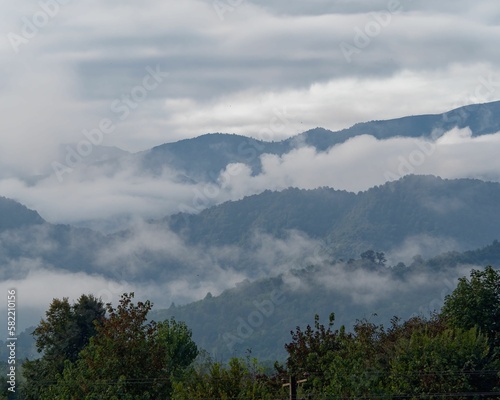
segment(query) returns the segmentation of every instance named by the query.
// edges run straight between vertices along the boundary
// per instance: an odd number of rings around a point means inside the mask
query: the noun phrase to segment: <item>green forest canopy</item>
[[[457,399],[476,398],[497,398],[500,394],[499,322],[500,298],[500,272],[490,267],[481,270],[473,270],[468,278],[463,277],[455,291],[447,296],[442,311],[427,318],[415,317],[402,321],[395,317],[388,328],[374,324],[365,319],[358,320],[350,333],[342,326],[334,330],[335,317],[333,312],[325,326],[316,315],[314,325],[292,331],[291,341],[285,345],[288,356],[285,364],[276,363],[272,369],[264,367],[249,354],[244,359],[232,359],[226,364],[212,360],[191,340],[191,332],[185,324],[172,319],[161,322],[147,321],[147,316],[152,307],[150,301],[133,303],[134,293],[124,294],[116,308],[90,295],[82,295],[73,305],[66,300],[54,300],[34,333],[38,350],[44,353],[40,359],[23,363],[25,381],[17,399],[169,399],[278,399],[287,395],[282,385],[291,376],[308,379],[298,388],[301,396],[311,395],[315,398],[388,398],[433,399],[445,396]]]

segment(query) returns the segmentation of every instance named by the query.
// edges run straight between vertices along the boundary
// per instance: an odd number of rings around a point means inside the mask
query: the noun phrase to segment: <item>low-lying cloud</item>
[[[290,290],[310,291],[316,288],[323,288],[346,298],[355,305],[368,308],[402,296],[417,304],[421,294],[440,293],[411,312],[427,312],[440,307],[445,295],[451,293],[458,277],[467,274],[470,266],[459,267],[452,270],[408,272],[401,278],[391,273],[389,269],[370,270],[363,268],[354,268],[343,262],[333,264],[329,256],[320,250],[325,246],[322,242],[310,238],[302,232],[288,231],[279,238],[260,232],[253,232],[248,249],[235,246],[211,246],[187,243],[183,237],[158,224],[136,221],[126,235],[117,235],[102,248],[88,248],[87,252],[94,254],[94,261],[87,271],[73,271],[43,261],[45,252],[50,251],[55,245],[49,241],[47,246],[43,246],[44,228],[35,228],[40,256],[34,254],[5,260],[0,291],[15,288],[18,294],[18,306],[21,311],[20,324],[22,328],[36,323],[53,299],[67,297],[74,300],[84,293],[91,293],[101,298],[105,302],[117,303],[122,293],[134,291],[139,300],[151,299],[154,303],[155,309],[168,307],[172,302],[183,304],[204,298],[208,292],[217,295],[245,280],[255,280],[283,274],[285,283]],[[434,244],[453,244],[438,238],[418,237],[408,239],[403,245],[391,251],[389,265],[395,264],[399,257],[409,257],[417,252],[441,252]],[[310,280],[310,273],[297,275],[297,271],[312,265],[317,269]],[[23,237],[13,235],[10,241],[22,241]]]
[[[476,178],[500,182],[500,161],[496,155],[500,149],[500,133],[476,137],[472,137],[469,129],[455,129],[446,133],[435,141],[424,139],[398,137],[385,140],[379,140],[369,135],[357,136],[324,152],[317,152],[313,147],[301,147],[282,156],[270,155],[262,155],[263,169],[261,175],[253,176],[249,168],[242,164],[241,173],[231,178],[227,192],[228,198],[240,198],[246,195],[258,193],[266,189],[281,190],[291,186],[300,188],[309,189],[325,186],[332,187],[336,189],[356,192],[397,179],[409,174],[429,174],[447,178]]]
[[[441,238],[425,234],[413,236],[405,238],[402,244],[392,249],[386,256],[389,263],[393,263],[394,265],[399,262],[410,264],[416,255],[419,255],[425,258],[452,251],[457,251],[460,247],[458,243],[452,238]]]
[[[406,318],[414,315],[426,316],[435,311],[439,311],[443,304],[446,296],[452,293],[461,277],[469,275],[472,268],[480,269],[484,266],[461,265],[451,268],[434,269],[410,268],[405,271],[394,271],[390,268],[371,269],[359,267],[354,267],[345,263],[335,263],[316,267],[314,271],[298,276],[293,272],[284,273],[284,280],[287,290],[306,292],[324,290],[348,302],[350,306],[358,306],[367,312],[374,312],[382,307],[385,313],[389,310],[397,312],[399,316]],[[387,314],[383,317],[388,319],[391,315]],[[345,314],[342,318],[350,318]]]
[[[165,228],[143,222],[136,221],[127,237],[117,237],[115,241],[97,251],[93,265],[89,265],[86,271],[73,271],[43,261],[45,248],[39,245],[40,255],[23,256],[4,259],[0,286],[0,290],[16,289],[20,316],[20,329],[36,323],[53,299],[66,297],[75,301],[81,294],[92,293],[106,302],[117,303],[122,293],[134,291],[138,299],[148,299],[153,301],[156,308],[167,308],[172,302],[183,304],[201,299],[209,292],[215,296],[243,281],[269,277],[302,266],[305,258],[311,255],[316,242],[297,232],[290,232],[280,239],[254,232],[252,249],[245,250],[235,246],[215,246],[189,245],[179,236]],[[43,241],[44,233],[35,228],[38,241]],[[246,270],[240,265],[243,261],[254,266]],[[24,238],[13,236],[11,242],[21,242]],[[96,248],[87,248],[87,252],[96,252]]]
[[[370,135],[357,136],[324,152],[319,152],[311,147],[299,147],[282,156],[267,154],[261,155],[262,171],[256,176],[246,164],[231,164],[221,174],[218,188],[206,182],[187,182],[179,178],[183,172],[166,168],[161,176],[153,176],[144,171],[133,157],[127,156],[117,164],[107,163],[82,166],[67,174],[61,184],[53,174],[32,184],[13,178],[0,180],[0,194],[15,199],[36,210],[49,222],[77,224],[92,221],[116,221],[111,226],[117,229],[123,221],[128,221],[130,217],[158,218],[185,210],[200,211],[204,208],[230,200],[237,200],[249,195],[260,193],[265,190],[282,190],[289,187],[311,189],[326,186],[354,192],[362,191],[409,174],[429,174],[447,178],[474,178],[500,182],[500,160],[497,155],[500,148],[500,133],[472,137],[470,129],[452,129],[435,140],[428,139],[399,137],[383,140],[377,139]]]

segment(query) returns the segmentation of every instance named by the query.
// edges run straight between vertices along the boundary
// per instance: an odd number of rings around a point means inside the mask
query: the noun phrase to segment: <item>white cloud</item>
[[[262,156],[263,169],[261,174],[252,177],[251,171],[245,166],[240,167],[241,173],[222,179],[227,185],[227,198],[234,199],[261,192],[266,189],[280,190],[291,186],[308,189],[326,186],[341,190],[362,191],[409,174],[430,174],[448,178],[461,178],[465,177],[480,178],[500,182],[500,162],[497,156],[500,146],[500,133],[475,137],[470,137],[470,130],[453,129],[435,142],[422,139],[397,137],[385,140],[378,140],[368,135],[358,136],[332,148],[326,152],[318,152],[312,147],[301,147],[282,156],[270,155]]]
[[[286,107],[293,117],[285,129],[274,134],[277,140],[316,126],[339,129],[361,121],[448,110],[452,105],[499,99],[498,86],[478,99],[472,95],[481,76],[496,74],[500,60],[492,49],[498,41],[498,13],[489,1],[459,2],[452,7],[434,2],[401,2],[403,11],[392,16],[391,22],[348,64],[338,46],[344,41],[352,43],[357,28],[363,29],[373,18],[372,12],[387,9],[387,2],[314,2],[298,5],[276,0],[268,2],[248,1],[238,6],[221,21],[211,2],[188,0],[179,4],[144,2],[69,2],[15,54],[5,35],[0,43],[0,54],[6,65],[0,69],[5,80],[0,86],[0,101],[3,125],[0,154],[4,172],[9,170],[10,174],[33,173],[46,166],[59,143],[79,141],[83,128],[93,128],[102,117],[110,113],[110,103],[130,91],[141,79],[146,66],[160,64],[171,74],[168,80],[125,120],[120,122],[115,133],[106,138],[106,144],[122,146],[128,150],[144,149],[162,143],[215,131],[256,135],[268,127],[274,108]],[[23,17],[30,19],[41,7],[36,3],[20,0],[14,6],[4,2],[1,6],[0,21],[6,32],[22,33]]]
[[[396,137],[381,141],[369,135],[357,136],[324,152],[317,152],[313,147],[300,147],[281,156],[266,154],[262,156],[262,171],[254,176],[248,166],[241,164],[231,164],[221,173],[218,187],[204,182],[187,183],[180,180],[177,171],[165,169],[162,175],[154,177],[144,172],[136,162],[127,157],[120,164],[110,163],[80,167],[65,175],[61,184],[54,175],[31,184],[14,179],[0,180],[0,194],[15,199],[36,210],[51,223],[89,224],[97,228],[116,229],[135,217],[146,218],[159,218],[182,211],[193,212],[229,200],[238,200],[248,195],[257,194],[267,189],[280,190],[290,187],[310,189],[326,186],[355,192],[362,191],[409,174],[429,174],[447,178],[476,178],[500,182],[500,162],[497,155],[500,147],[500,133],[472,137],[469,129],[454,129],[433,141],[427,139]]]
[[[90,275],[83,273],[72,273],[55,269],[42,265],[39,261],[26,259],[18,261],[17,266],[31,271],[22,278],[5,279],[0,282],[0,289],[4,294],[10,289],[16,289],[16,306],[18,310],[18,324],[17,328],[19,332],[29,326],[37,323],[47,309],[53,298],[67,297],[72,301],[76,300],[81,294],[91,293],[105,300],[113,301],[115,305],[121,294],[133,290],[134,285],[122,282],[115,282],[96,275]]]
[[[119,236],[106,247],[95,254],[95,266],[88,266],[97,272],[93,274],[63,270],[46,264],[38,258],[23,257],[9,260],[3,272],[0,290],[17,289],[18,309],[22,310],[19,330],[35,323],[43,314],[53,298],[68,297],[72,302],[82,294],[91,293],[107,302],[117,303],[122,293],[134,291],[139,300],[151,299],[157,308],[167,308],[172,302],[182,304],[201,299],[210,291],[215,296],[247,279],[253,280],[275,275],[293,268],[302,267],[305,260],[312,257],[317,243],[299,232],[292,232],[280,239],[254,232],[252,249],[242,249],[236,246],[210,246],[188,244],[179,236],[160,226],[136,221],[127,236]],[[47,242],[45,247],[37,243],[40,258],[51,244]],[[36,230],[31,236],[40,236],[38,241],[42,242],[44,236]],[[254,266],[247,270],[241,267],[243,261]],[[11,238],[11,241],[22,241],[21,236]],[[160,271],[157,261],[161,260]],[[316,257],[315,262],[322,261]]]
[[[399,246],[391,250],[386,256],[389,264],[394,265],[399,262],[403,262],[410,265],[415,255],[420,255],[426,258],[451,251],[455,251],[459,249],[458,243],[454,240],[450,238],[444,238],[436,237],[426,234],[422,234],[405,238],[404,242]]]

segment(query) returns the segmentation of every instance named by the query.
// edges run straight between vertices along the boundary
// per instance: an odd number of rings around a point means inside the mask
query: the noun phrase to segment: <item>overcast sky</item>
[[[227,0],[139,1],[1,0],[0,83],[0,110],[2,123],[0,156],[4,162],[35,170],[52,158],[59,143],[81,141],[82,131],[97,128],[102,118],[109,118],[117,129],[105,136],[105,143],[133,151],[209,132],[225,132],[256,136],[267,127],[278,109],[287,111],[287,129],[275,133],[276,140],[319,126],[334,130],[362,121],[425,113],[439,113],[464,104],[500,99],[499,72],[500,54],[495,50],[500,40],[500,9],[495,1],[375,0],[286,1],[282,0]],[[478,91],[485,80],[491,83]]]
[[[62,185],[52,176],[32,186],[17,178],[46,171],[59,155],[59,144],[83,141],[86,131],[105,130],[103,144],[138,152],[156,145],[213,132],[236,133],[260,138],[279,114],[287,122],[268,139],[280,140],[318,126],[336,130],[364,121],[428,113],[440,113],[463,105],[500,100],[500,8],[494,0],[243,0],[184,0],[180,1],[126,0],[0,0],[0,195],[14,198],[35,209],[50,222],[76,223],[133,214],[145,217],[160,217],[179,210],[181,204],[192,204],[195,191],[206,187],[136,176],[132,167],[121,170],[119,174],[69,175]],[[408,172],[437,174],[452,178],[472,176],[500,181],[498,150],[500,134],[472,139],[467,130],[451,132],[438,141],[424,162],[410,171],[401,165],[423,144],[420,140],[396,138],[380,142],[369,136],[361,136],[319,155],[312,148],[302,148],[281,157],[265,155],[262,174],[254,177],[244,166],[213,202],[235,199],[267,189],[282,189],[291,185],[308,188],[325,185],[348,190],[363,190]],[[50,272],[57,276],[62,295],[69,290],[76,296],[81,293],[74,276]],[[29,264],[34,276],[26,281],[26,293],[40,286],[36,268]],[[110,286],[101,277],[89,277],[83,287]],[[44,304],[54,293],[44,292]],[[34,305],[42,301],[31,296]],[[194,297],[203,296],[205,288]]]

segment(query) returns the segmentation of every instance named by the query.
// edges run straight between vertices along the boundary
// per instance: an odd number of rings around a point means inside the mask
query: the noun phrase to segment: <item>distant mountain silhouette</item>
[[[407,265],[382,265],[359,258],[346,263],[328,263],[294,270],[289,273],[253,282],[244,282],[218,296],[207,295],[204,299],[185,305],[173,305],[168,309],[152,311],[151,319],[159,320],[174,317],[178,320],[185,321],[192,330],[195,341],[217,358],[227,360],[232,356],[243,357],[250,348],[254,357],[266,360],[285,359],[284,344],[291,341],[290,330],[297,326],[305,327],[313,322],[314,315],[319,314],[322,321],[326,321],[330,313],[335,312],[335,329],[344,324],[349,330],[358,317],[388,326],[394,315],[405,319],[415,315],[428,315],[439,308],[446,294],[450,294],[462,274],[456,269],[467,270],[467,266],[481,269],[488,264],[500,269],[500,243],[496,241],[486,247],[463,253],[456,252],[443,254],[428,260],[418,259]],[[385,282],[383,287],[376,286],[381,282]]]
[[[295,148],[303,146],[312,146],[318,151],[325,151],[332,147],[358,135],[371,135],[379,139],[387,139],[395,137],[437,137],[456,127],[461,128],[469,127],[474,137],[500,131],[500,101],[490,103],[469,105],[441,114],[410,116],[394,119],[359,123],[349,128],[334,132],[323,128],[316,128],[282,141],[266,142],[237,135],[217,133],[204,135],[191,139],[182,140],[174,143],[167,143],[137,154],[141,161],[141,165],[148,171],[158,175],[166,166],[178,170],[195,181],[214,181],[229,163],[244,163],[250,166],[255,174],[261,170],[260,155],[265,154],[283,155]]]
[[[386,251],[403,244],[406,239],[423,235],[451,240],[463,250],[484,245],[500,237],[500,184],[470,179],[447,180],[431,176],[407,176],[399,180],[382,185],[357,194],[326,188],[311,190],[289,189],[279,192],[266,191],[262,194],[247,197],[240,201],[226,203],[203,211],[197,215],[177,214],[164,219],[173,230],[185,236],[190,242],[217,245],[239,244],[249,246],[252,234],[257,231],[281,238],[287,230],[297,230],[305,233],[310,237],[323,241],[333,255],[340,257],[353,257],[370,247]]]
[[[430,240],[447,242],[453,249],[463,251],[483,246],[500,237],[500,184],[471,179],[448,180],[430,176],[407,176],[397,181],[388,183],[356,194],[329,188],[306,190],[292,188],[277,192],[268,191],[236,201],[209,208],[197,214],[179,213],[157,221],[151,221],[142,227],[107,235],[87,229],[47,223],[35,212],[11,200],[0,199],[0,261],[7,263],[9,259],[23,257],[37,259],[61,269],[107,274],[124,266],[119,263],[133,263],[133,272],[128,272],[130,279],[171,279],[180,274],[189,274],[190,269],[197,268],[192,259],[186,259],[162,249],[160,242],[149,248],[146,243],[122,260],[118,259],[111,265],[104,265],[96,255],[111,247],[127,249],[128,241],[140,236],[140,229],[149,229],[159,233],[164,232],[166,237],[174,232],[188,246],[201,249],[232,247],[239,249],[238,262],[214,259],[212,265],[240,270],[252,275],[259,263],[254,254],[261,242],[255,240],[258,235],[285,241],[292,231],[319,244],[323,252],[336,259],[350,259],[369,249],[388,252],[405,245],[409,241]],[[428,255],[445,250],[435,246]],[[165,243],[165,249],[169,248],[169,243]]]
[[[5,230],[23,227],[43,224],[45,222],[40,215],[35,211],[29,209],[23,205],[13,200],[2,197],[0,197],[0,232]]]

